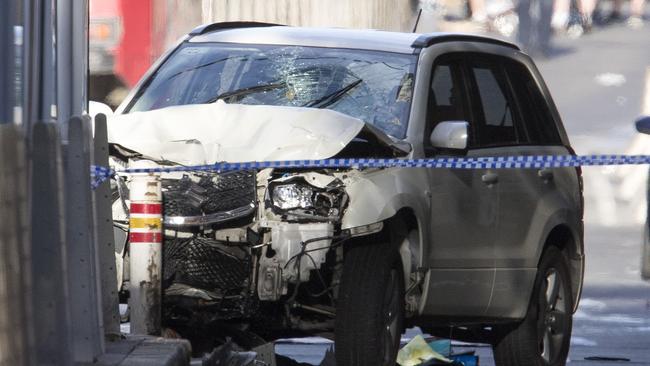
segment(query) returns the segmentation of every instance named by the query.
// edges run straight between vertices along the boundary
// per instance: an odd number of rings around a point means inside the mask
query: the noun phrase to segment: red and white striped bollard
[[[153,173],[146,174],[134,174],[130,180],[130,229],[129,233],[130,277],[130,301],[130,318],[131,334],[160,335],[161,331],[161,312],[162,296],[161,292],[163,227],[162,222],[162,196],[160,175]]]

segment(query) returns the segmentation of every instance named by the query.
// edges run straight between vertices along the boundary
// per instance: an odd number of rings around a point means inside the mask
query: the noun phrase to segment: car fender
[[[579,216],[570,209],[564,208],[560,208],[553,212],[547,219],[544,224],[542,231],[543,235],[539,235],[539,243],[535,259],[539,262],[547,241],[552,234],[553,230],[561,226],[569,232],[571,243],[550,243],[553,244],[565,244],[570,245],[567,252],[570,262],[570,268],[572,280],[572,288],[574,311],[577,310],[582,289],[584,273],[584,263],[585,259],[584,252],[584,246],[582,230],[582,224],[578,218]]]
[[[350,200],[348,207],[343,217],[341,226],[342,230],[356,228],[381,222],[387,223],[390,231],[401,237],[393,239],[401,240],[399,248],[400,255],[404,269],[405,286],[410,287],[412,278],[409,274],[414,272],[423,266],[423,243],[427,242],[426,224],[430,207],[430,198],[428,194],[428,177],[425,169],[413,168],[391,168],[386,169],[367,171],[352,171],[342,177]],[[391,221],[397,215],[406,212],[413,215],[417,226],[417,231],[407,227],[395,227],[394,225],[408,225],[403,216]],[[415,306],[417,310],[420,306],[422,299],[418,297]]]
[[[543,252],[546,241],[551,233],[556,227],[563,226],[570,232],[573,242],[575,246],[572,250],[572,255],[583,255],[582,238],[578,230],[579,223],[574,219],[575,213],[573,213],[568,209],[559,209],[547,218],[544,224],[542,231],[542,235],[538,236],[540,240],[535,258],[539,261]]]
[[[345,184],[345,188],[350,200],[342,219],[341,229],[348,229],[384,221],[396,215],[399,210],[407,208],[412,210],[421,223],[426,216],[430,202],[428,192],[426,169],[412,168],[389,168],[387,169],[377,169],[365,171],[352,171],[343,175],[342,179]]]
[[[426,226],[430,204],[430,197],[428,193],[428,177],[425,169],[415,168],[390,168],[377,170],[359,171],[352,171],[343,178],[350,201],[342,220],[341,229],[349,229],[386,221],[396,216],[400,210],[408,210],[414,215],[418,226],[417,243],[410,243],[407,248],[400,248],[400,252],[405,269],[406,278],[414,268],[422,267],[423,249],[423,243],[427,242],[427,231],[422,229]]]

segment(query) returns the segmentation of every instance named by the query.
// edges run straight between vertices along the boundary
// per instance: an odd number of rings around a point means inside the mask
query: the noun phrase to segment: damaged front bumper
[[[281,172],[269,169],[261,171],[245,171],[218,173],[182,174],[174,173],[162,177],[165,236],[163,247],[163,320],[175,326],[238,319],[255,319],[263,315],[269,304],[285,316],[293,309],[311,309],[313,314],[332,315],[343,255],[341,244],[352,236],[365,235],[381,230],[381,224],[345,230],[341,230],[341,221],[350,201],[338,171],[306,172]],[[128,206],[128,197],[123,197],[124,202],[115,201],[114,216],[129,217],[123,208]],[[301,291],[309,291],[306,301]]]

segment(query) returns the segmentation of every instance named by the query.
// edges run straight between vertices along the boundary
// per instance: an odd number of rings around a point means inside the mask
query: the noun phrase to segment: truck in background
[[[90,100],[101,102],[115,108],[151,65],[176,39],[201,23],[201,6],[187,7],[187,1],[181,0],[90,0],[89,45],[89,55],[90,83],[89,92]],[[174,14],[173,18],[168,14]]]

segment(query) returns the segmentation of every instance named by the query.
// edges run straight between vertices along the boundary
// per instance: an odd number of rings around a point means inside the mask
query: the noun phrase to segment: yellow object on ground
[[[406,345],[398,352],[397,359],[397,363],[402,366],[416,366],[433,359],[448,363],[452,363],[452,361],[446,358],[432,349],[427,343],[421,335],[417,335]]]

